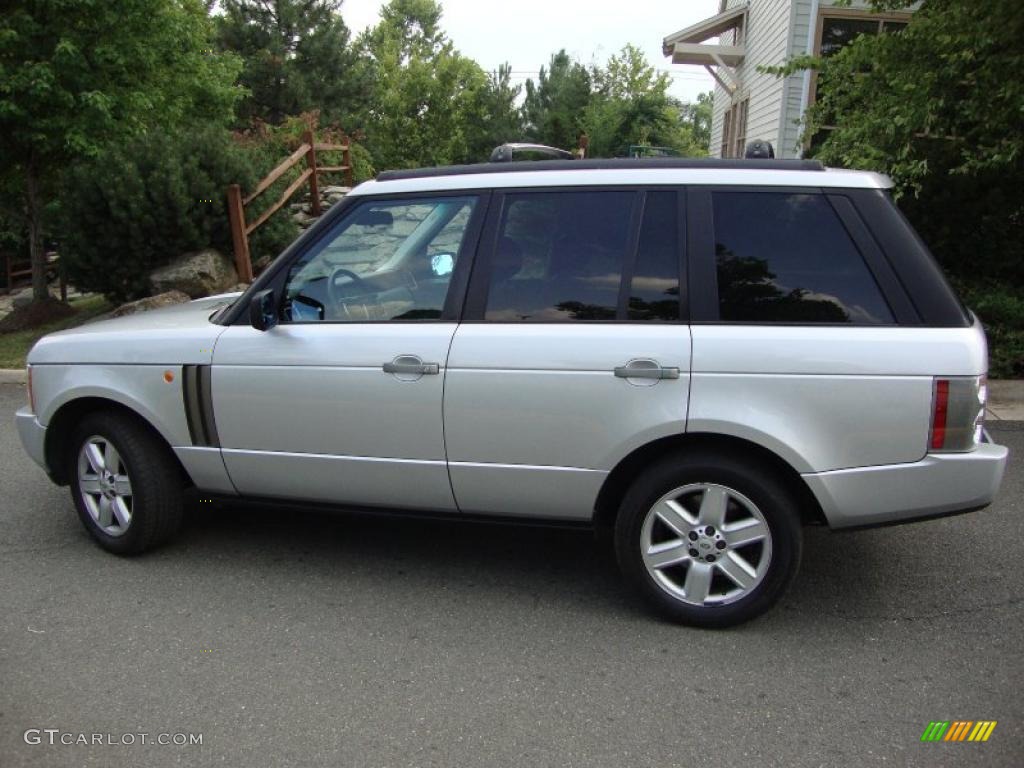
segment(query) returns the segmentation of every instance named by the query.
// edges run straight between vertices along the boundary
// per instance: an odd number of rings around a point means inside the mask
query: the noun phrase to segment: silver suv
[[[803,525],[868,526],[979,509],[993,501],[1004,470],[1008,450],[990,442],[983,428],[987,347],[981,325],[956,299],[929,253],[889,199],[889,180],[876,174],[824,169],[812,161],[643,160],[513,163],[385,173],[357,188],[288,250],[241,296],[216,297],[47,336],[30,352],[30,405],[16,415],[25,448],[57,483],[69,485],[79,516],[98,544],[115,553],[137,553],[165,541],[178,528],[186,486],[211,496],[420,511],[424,514],[557,521],[593,526],[613,545],[624,575],[661,614],[692,625],[724,626],[752,618],[777,601],[799,566]]]

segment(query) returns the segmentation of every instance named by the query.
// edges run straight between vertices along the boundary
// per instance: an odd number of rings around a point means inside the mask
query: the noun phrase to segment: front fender
[[[152,426],[171,447],[191,445],[184,409],[181,383],[181,366],[153,365],[109,365],[81,364],[77,365],[33,365],[33,387],[37,419],[41,425],[47,426],[59,410],[68,403],[84,398],[101,398],[115,402],[135,412]],[[164,376],[169,373],[170,382]]]

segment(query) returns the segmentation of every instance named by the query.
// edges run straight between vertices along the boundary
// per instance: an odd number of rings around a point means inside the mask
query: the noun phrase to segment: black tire
[[[736,625],[762,614],[780,599],[798,570],[802,547],[802,532],[797,501],[785,483],[760,464],[719,454],[681,454],[668,457],[651,466],[633,482],[621,503],[615,526],[615,546],[618,563],[627,580],[660,615],[674,621],[694,626],[714,628]],[[662,497],[676,489],[699,484],[714,484],[737,492],[754,504],[766,523],[770,536],[767,564],[760,582],[732,602],[693,604],[659,584],[645,564],[642,549],[644,523],[649,512]],[[681,574],[688,574],[690,560],[675,566]],[[715,575],[716,583],[720,584],[725,575]],[[762,545],[755,545],[755,552],[760,556]],[[726,580],[727,587],[737,588],[734,582]],[[717,573],[718,566],[710,565],[710,572]],[[736,510],[735,499],[726,503]],[[701,542],[711,543],[714,539],[705,539],[702,534]],[[712,547],[708,552],[719,555]]]
[[[180,526],[183,510],[183,479],[177,462],[165,444],[133,416],[113,411],[99,411],[87,415],[75,430],[67,456],[71,495],[80,519],[94,540],[107,551],[123,555],[139,554],[159,546],[174,536]],[[117,451],[131,482],[131,518],[123,533],[115,536],[107,534],[89,512],[80,486],[78,467],[79,455],[85,443],[93,437],[100,437],[110,442]]]

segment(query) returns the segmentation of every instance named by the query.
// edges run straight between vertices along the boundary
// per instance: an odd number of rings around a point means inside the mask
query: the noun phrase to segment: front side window
[[[452,276],[478,198],[474,196],[367,201],[347,213],[337,229],[315,245],[291,266],[285,285],[283,320],[295,322],[354,322],[436,320],[441,317]]]
[[[865,262],[825,195],[772,192],[713,192],[714,229],[720,320],[762,323],[785,322],[883,324],[894,322],[893,315]]]
[[[513,193],[507,196],[501,218],[497,242],[491,263],[485,320],[500,322],[532,321],[541,322],[615,320],[619,304],[619,290],[627,253],[633,206],[638,194],[633,192],[576,191],[562,192]]]

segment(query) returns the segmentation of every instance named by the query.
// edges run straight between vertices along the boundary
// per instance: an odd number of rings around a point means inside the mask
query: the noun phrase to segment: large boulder
[[[201,251],[183,254],[168,265],[152,272],[149,278],[155,295],[171,291],[180,291],[192,298],[199,298],[223,292],[238,283],[239,279],[232,260],[214,249],[206,249]]]
[[[174,290],[137,300],[120,306],[100,319],[106,319],[120,317],[176,304],[184,303],[190,301],[192,297],[181,291]]]

